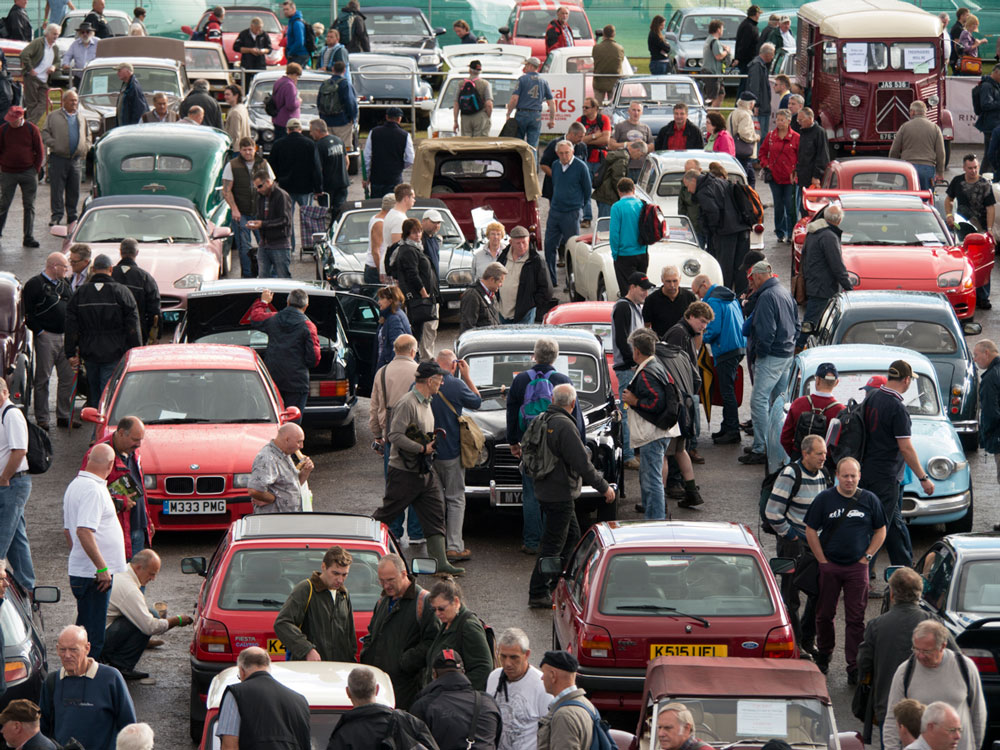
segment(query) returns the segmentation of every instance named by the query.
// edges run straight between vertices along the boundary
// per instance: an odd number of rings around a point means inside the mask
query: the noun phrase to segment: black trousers
[[[553,582],[550,576],[541,572],[538,561],[547,557],[561,556],[564,565],[580,537],[580,530],[576,515],[575,501],[549,502],[539,501],[544,513],[544,523],[542,537],[535,566],[529,584],[529,597],[538,598],[550,596]]]
[[[387,473],[386,490],[382,506],[373,513],[373,519],[388,523],[412,505],[427,536],[445,535],[445,506],[443,493],[435,472],[431,470],[426,474],[406,471],[390,466]]]
[[[793,575],[786,575],[781,577],[781,594],[789,615],[796,641],[800,645],[815,646],[816,626],[815,614],[817,597],[803,593],[793,584]],[[776,557],[785,557],[795,559],[801,554],[807,544],[802,540],[788,540],[782,537],[777,537]],[[800,619],[799,613],[800,603],[800,592],[805,596],[805,605]]]
[[[123,615],[113,621],[111,625],[107,627],[101,657],[104,662],[122,671],[133,671],[149,642],[150,636],[145,634]]]
[[[634,271],[639,271],[645,274],[648,267],[648,253],[644,253],[640,255],[619,256],[614,262],[614,268],[619,288],[619,296],[625,296],[629,289],[628,278]]]

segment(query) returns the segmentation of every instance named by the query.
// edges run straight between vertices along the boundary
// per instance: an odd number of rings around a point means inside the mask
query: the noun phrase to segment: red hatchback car
[[[365,516],[334,513],[253,514],[234,522],[209,559],[194,557],[182,559],[182,571],[205,577],[198,598],[190,652],[191,674],[190,705],[191,738],[196,742],[200,739],[206,715],[206,699],[213,677],[226,668],[233,666],[240,651],[253,645],[266,649],[275,661],[285,661],[285,649],[274,633],[275,617],[295,585],[317,571],[328,547],[341,544],[354,557],[346,583],[354,613],[357,638],[366,636],[374,607],[382,591],[376,572],[378,562],[386,553],[402,554],[386,525]],[[415,569],[434,572],[419,564]]]
[[[263,21],[263,31],[269,35],[272,51],[266,57],[266,66],[285,65],[285,48],[279,45],[284,35],[284,29],[279,19],[270,8],[263,6],[223,6],[226,12],[222,24],[222,42],[228,61],[232,67],[237,67],[241,57],[234,49],[234,43],[240,32],[249,28],[251,19],[258,16]],[[204,31],[211,13],[210,9],[205,11],[194,27],[186,26],[181,27],[182,31],[191,37],[196,32]]]
[[[586,302],[573,302],[560,304],[550,310],[543,319],[543,323],[588,331],[597,335],[603,345],[613,392],[617,395],[619,386],[613,367],[614,357],[612,339],[612,311],[615,301],[588,301]]]
[[[731,522],[606,522],[593,525],[578,543],[561,575],[554,596],[553,648],[572,652],[580,662],[577,683],[600,710],[639,711],[648,661],[664,655],[695,656],[798,658],[799,654],[780,590],[765,555],[747,526]]]
[[[146,424],[146,434],[139,452],[143,468],[147,503],[157,531],[224,530],[235,520],[254,510],[246,489],[254,457],[275,435],[279,425],[299,417],[298,407],[286,408],[261,358],[249,347],[213,344],[168,344],[131,349],[122,359],[111,378],[96,409],[89,407],[82,411],[82,419],[98,424],[97,440],[107,439],[123,416],[137,416]]]
[[[568,24],[573,34],[575,47],[592,47],[595,43],[595,37],[588,17],[582,5],[570,2],[557,2],[553,0],[520,0],[511,10],[507,25],[499,29],[500,35],[499,43],[531,47],[532,55],[542,61],[546,59],[545,33],[552,20],[556,18],[557,8],[566,7],[570,12]]]

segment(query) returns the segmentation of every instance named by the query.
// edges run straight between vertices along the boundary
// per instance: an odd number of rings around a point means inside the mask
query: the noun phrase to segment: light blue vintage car
[[[885,374],[890,364],[897,359],[905,359],[911,366],[915,375],[911,388],[903,397],[912,420],[912,440],[921,464],[934,481],[935,489],[933,496],[926,496],[915,479],[907,473],[901,509],[905,522],[916,525],[944,523],[949,533],[971,531],[973,516],[973,494],[970,470],[956,430],[941,407],[939,386],[934,366],[925,356],[912,350],[896,347],[853,344],[810,348],[803,351],[793,359],[787,387],[776,396],[770,409],[767,430],[768,471],[775,471],[789,459],[780,443],[780,435],[791,400],[812,391],[812,382],[818,365],[824,362],[833,362],[839,370],[840,382],[833,395],[845,406],[851,398],[861,402],[865,394],[862,388],[872,375]]]

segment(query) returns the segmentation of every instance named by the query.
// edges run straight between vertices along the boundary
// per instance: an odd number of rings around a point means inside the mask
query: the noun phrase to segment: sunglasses
[[[264,185],[262,184],[255,184],[254,187],[258,191],[264,188]]]

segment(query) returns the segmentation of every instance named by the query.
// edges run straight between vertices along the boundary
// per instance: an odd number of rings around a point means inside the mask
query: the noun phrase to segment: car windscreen
[[[227,70],[228,66],[226,65],[224,57],[220,58],[219,52],[215,49],[193,48],[187,48],[185,51],[185,63],[189,71],[192,70],[218,70],[222,71]]]
[[[910,387],[903,395],[903,401],[910,416],[934,416],[940,414],[940,408],[937,388],[931,378],[921,373],[914,373]],[[885,376],[884,368],[877,371],[850,371],[840,370],[838,385],[834,388],[833,395],[841,404],[847,404],[850,399],[858,400],[864,395],[862,389],[873,375]],[[805,385],[805,393],[815,393],[814,378],[810,376]]]
[[[506,107],[518,83],[517,79],[505,78],[495,78],[487,75],[481,77],[490,83],[492,89],[494,108]],[[440,110],[451,110],[454,106],[457,97],[465,78],[454,78],[447,82],[443,90],[439,95],[437,107]]]
[[[869,191],[903,191],[911,189],[906,175],[896,172],[859,172],[851,178],[851,189]]]
[[[750,555],[702,553],[641,552],[617,554],[611,557],[604,575],[599,610],[606,615],[663,617],[674,610],[690,615],[709,617],[767,616],[775,613],[774,603],[756,559]]]
[[[682,185],[682,180],[684,172],[668,172],[663,174],[657,187],[657,195],[665,197],[674,197],[679,196]],[[728,175],[729,182],[736,184],[743,184],[745,181],[742,175],[731,171]]]
[[[529,353],[475,353],[464,357],[469,363],[471,377],[479,389],[504,386],[509,388],[516,375],[533,367],[533,355]],[[606,368],[606,364],[589,355],[573,354],[559,354],[554,365],[555,370],[567,376],[578,393],[597,393],[601,386],[600,367]]]
[[[269,34],[282,34],[282,28],[273,14],[256,11],[252,12],[228,8],[222,22],[222,32],[238,33],[249,28],[251,20],[256,17],[261,19],[264,31]],[[204,28],[207,23],[207,15],[200,27]]]
[[[684,18],[680,30],[680,41],[685,42],[698,40],[704,42],[708,35],[708,28],[711,22],[716,19],[722,22],[724,27],[721,39],[735,39],[738,27],[742,19],[738,17],[713,15],[690,15]]]
[[[111,31],[112,36],[124,36],[128,35],[130,20],[118,16],[108,15],[104,18]],[[63,27],[60,36],[64,38],[75,37],[78,28],[85,19],[87,14],[70,16],[65,19]]]
[[[89,68],[84,72],[79,91],[80,97],[96,105],[105,106],[114,106],[122,84],[118,77],[114,66],[105,67]],[[148,99],[153,93],[160,92],[180,98],[180,85],[177,72],[168,68],[151,68],[137,65],[134,73]]]
[[[197,423],[219,424],[246,423],[277,423],[277,417],[263,381],[256,370],[220,369],[177,369],[163,370],[132,371],[126,375],[115,397],[109,424],[116,424],[125,415],[137,416],[147,425]]]
[[[310,708],[310,723],[311,747],[315,750],[321,750],[327,747],[331,734],[339,722],[343,712],[335,711],[321,710]],[[218,716],[216,713],[207,724],[206,742],[205,746],[206,750],[221,750],[221,740],[215,733],[218,722]]]
[[[531,38],[543,38],[550,22],[556,18],[556,10],[539,10],[522,10],[518,18],[515,32],[516,37]],[[592,39],[585,16],[582,12],[571,10],[568,23],[575,39]]]
[[[633,101],[672,106],[678,102],[682,102],[690,107],[699,107],[703,106],[693,82],[684,80],[672,81],[632,81],[622,82],[616,103],[617,107],[626,108]]]
[[[300,78],[297,85],[298,94],[302,100],[300,108],[318,110],[317,102],[319,89],[324,81],[320,80]],[[263,111],[265,96],[272,93],[275,80],[261,80],[253,85],[248,106],[257,106]]]
[[[432,185],[432,193],[520,193],[523,200],[524,186],[523,164],[520,153],[509,151],[497,152],[491,157],[475,155],[439,153],[435,158],[435,174]]]
[[[753,696],[753,685],[743,686],[748,698],[720,698],[688,697],[671,692],[671,697],[660,704],[660,711],[664,709],[667,703],[682,703],[692,714],[698,727],[697,737],[717,748],[742,742],[749,746],[761,746],[770,738],[780,739],[797,748],[812,746],[826,747],[833,729],[831,709],[814,698],[760,699]],[[763,674],[762,679],[776,679]],[[754,741],[758,737],[767,738]]]
[[[233,556],[225,573],[219,596],[218,606],[224,610],[247,611],[278,611],[296,584],[309,578],[314,571],[319,571],[327,546],[311,548],[261,549],[238,550]],[[380,557],[375,550],[353,549],[344,544],[353,559],[345,585],[349,593],[354,612],[372,612],[382,591],[376,572]]]
[[[612,335],[612,323],[582,323],[558,324],[563,327],[589,331],[599,337],[601,341],[606,354],[613,352]]]
[[[870,344],[908,348],[928,355],[957,353],[956,339],[950,330],[942,324],[929,321],[894,320],[860,322],[850,326],[839,343],[848,344]]]
[[[203,243],[207,241],[199,220],[191,211],[166,207],[153,207],[123,206],[96,209],[92,209],[84,213],[74,238],[75,242],[91,243],[104,242],[118,242],[129,237],[137,239],[141,243]]]
[[[935,45],[931,42],[898,42],[890,44],[883,42],[844,42],[841,54],[845,72],[863,72],[883,70],[906,70],[927,72],[936,68],[936,58]]]
[[[982,613],[995,617],[1000,613],[1000,558],[965,562],[962,567],[957,600],[954,608],[959,611]]]
[[[369,239],[368,223],[377,212],[375,208],[348,212],[341,221],[334,239],[334,243],[341,251],[351,254],[361,254],[367,251]],[[443,221],[437,236],[441,238],[442,245],[464,242],[464,237],[449,213],[441,212]],[[423,207],[410,208],[407,214],[408,218],[421,219],[427,209]]]
[[[389,37],[396,36],[429,36],[431,32],[421,15],[413,13],[381,12],[374,13],[365,11],[366,27],[369,34]]]
[[[840,225],[842,245],[912,246],[917,245],[938,246],[950,244],[950,238],[941,223],[932,211],[904,210],[844,210],[844,217]]]

